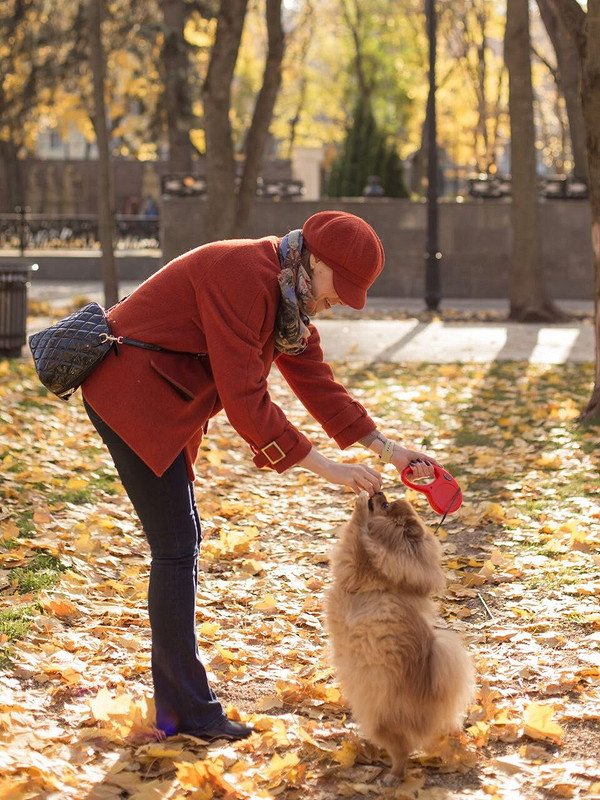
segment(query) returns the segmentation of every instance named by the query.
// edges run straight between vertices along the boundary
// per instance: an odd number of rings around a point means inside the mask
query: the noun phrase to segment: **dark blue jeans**
[[[140,520],[151,551],[151,564],[148,594],[148,606],[152,637],[152,672],[154,685],[157,726],[169,735],[179,732],[192,732],[210,728],[224,717],[223,709],[210,686],[198,650],[195,622],[195,604],[198,578],[197,561],[201,537],[201,527],[192,485],[189,480],[183,453],[179,455],[160,479],[86,403],[88,416],[109,450],[121,480]]]

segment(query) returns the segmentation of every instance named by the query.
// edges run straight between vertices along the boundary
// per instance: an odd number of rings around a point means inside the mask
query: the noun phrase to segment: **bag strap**
[[[122,343],[154,351],[185,355],[191,356],[195,358],[199,358],[206,357],[207,353],[194,353],[187,351],[172,350],[155,344],[144,342],[126,337],[122,337]]]
[[[182,351],[165,348],[156,344],[145,342],[127,337],[121,336],[116,337],[110,333],[102,333],[99,338],[103,344],[108,341],[112,342],[116,353],[118,356],[118,345],[125,344],[157,352],[164,352],[172,354],[187,355],[199,359],[207,356],[207,353],[193,353],[189,351]],[[120,299],[110,310],[102,309],[108,326],[109,326],[108,317],[111,310],[125,301],[129,295]]]
[[[118,345],[124,344],[141,348],[157,352],[164,352],[172,354],[187,355],[199,359],[208,355],[205,353],[195,353],[188,351],[172,350],[155,344],[120,336],[115,336],[111,334],[102,333],[99,338],[103,344],[108,341],[112,342],[118,353]]]

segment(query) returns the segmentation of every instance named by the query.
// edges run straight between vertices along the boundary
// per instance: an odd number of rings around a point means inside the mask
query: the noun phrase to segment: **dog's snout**
[[[386,497],[383,492],[377,492],[369,499],[368,504],[369,509],[372,513],[376,508],[384,509],[388,508],[388,502]]]

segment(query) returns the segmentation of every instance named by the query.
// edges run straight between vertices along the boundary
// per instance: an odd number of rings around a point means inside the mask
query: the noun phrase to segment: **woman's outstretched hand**
[[[331,462],[331,466],[327,480],[332,483],[347,486],[357,494],[362,491],[366,491],[370,497],[377,492],[381,491],[382,485],[381,475],[374,469],[365,465],[352,463],[341,463]]]
[[[363,464],[355,463],[340,463],[327,458],[322,455],[313,447],[307,456],[298,465],[310,470],[330,483],[349,487],[357,494],[365,490],[370,496],[381,490],[382,484],[381,476],[377,470]]]

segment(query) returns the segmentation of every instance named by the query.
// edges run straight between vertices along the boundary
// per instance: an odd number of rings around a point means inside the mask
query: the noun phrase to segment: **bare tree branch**
[[[558,84],[558,71],[557,67],[551,64],[532,42],[531,46],[531,50],[533,54],[548,70]]]

